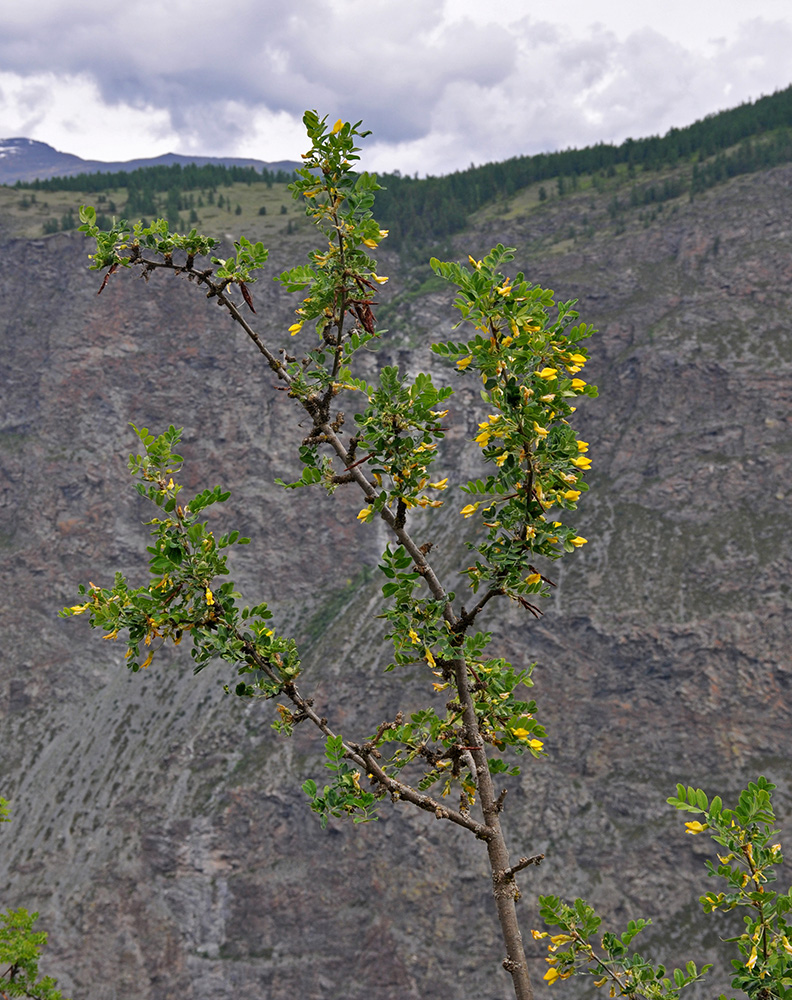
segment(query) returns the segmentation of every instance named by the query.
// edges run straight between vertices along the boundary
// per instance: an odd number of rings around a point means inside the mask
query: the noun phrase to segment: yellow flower
[[[749,958],[746,963],[746,968],[752,969],[756,963],[758,957],[756,944],[753,945]]]
[[[540,378],[551,381],[557,379],[557,368],[546,367],[541,370],[535,373]]]
[[[548,937],[548,932],[544,931],[538,931],[532,928],[531,933],[532,937],[536,940],[544,939]]]
[[[364,238],[361,242],[366,246],[372,249],[377,248],[378,244],[376,241],[368,238]]]
[[[535,433],[540,437],[545,439],[548,435],[548,429],[539,425],[535,420],[533,426]]]
[[[691,821],[684,824],[689,834],[696,835],[701,833],[708,829],[709,824],[703,824],[698,821]]]
[[[380,238],[386,238],[389,234],[389,230],[385,230],[381,229],[380,228],[379,233]]]
[[[581,366],[585,365],[587,359],[582,354],[576,353],[570,356],[570,361],[577,365]]]
[[[527,741],[529,747],[534,750],[541,750],[543,747],[543,741],[536,739],[532,739]]]
[[[546,394],[542,396],[541,395],[540,400],[547,403],[553,402],[555,398],[555,394]]]
[[[506,281],[503,286],[495,288],[499,295],[504,296],[510,293],[513,287]]]
[[[546,973],[543,978],[550,984],[551,984],[560,978],[560,974],[556,968],[552,967]]]
[[[333,127],[332,134],[336,134],[343,128],[344,124],[343,119],[339,118]]]
[[[434,483],[429,482],[428,486],[433,489],[440,490],[444,490],[447,488],[448,478],[447,476],[446,478]]]
[[[481,260],[477,261],[469,254],[468,258],[471,264],[476,270],[480,270],[482,264]]]
[[[368,519],[372,512],[371,507],[366,507],[361,510],[357,516],[357,519],[364,521]]]
[[[464,507],[460,512],[465,518],[472,516],[476,511],[480,503],[475,504],[469,504]]]
[[[436,666],[436,662],[430,649],[427,648],[425,651],[425,657],[430,666],[430,667],[434,668]]]
[[[589,443],[581,440],[578,440],[576,443],[579,452],[583,453],[587,452],[589,447]]]
[[[535,584],[541,582],[542,576],[538,573],[532,573],[524,579],[527,584]]]
[[[414,645],[419,643],[419,638],[415,630],[411,628],[408,633],[408,635]]]
[[[76,615],[84,613],[88,609],[89,605],[87,603],[82,605],[70,606],[69,610],[72,614]]]
[[[505,462],[509,456],[509,452],[505,452],[495,457],[494,461],[498,467],[502,467]]]
[[[571,460],[573,465],[581,469],[587,470],[591,465],[591,459],[584,456],[581,456]]]
[[[576,547],[580,547],[583,545],[587,544],[587,539],[580,536],[576,536],[576,537],[570,540],[572,545]]]
[[[562,933],[551,937],[552,944],[556,946],[563,944],[568,943],[574,940],[572,936]]]
[[[563,492],[562,495],[564,498],[572,502],[576,502],[580,496],[580,491],[572,490],[571,489]]]
[[[301,329],[303,325],[302,321],[296,323],[289,327],[288,332],[293,336],[297,334]]]
[[[572,379],[571,385],[572,389],[577,390],[581,389],[585,387],[587,383],[583,380],[578,378]]]
[[[371,276],[373,280],[379,284],[384,284],[390,279],[386,276],[379,276],[372,272]]]
[[[207,605],[211,606],[215,604],[214,596],[210,588],[206,587],[205,593],[205,597]]]
[[[448,688],[449,684],[448,682],[442,683],[433,682],[432,687],[436,692],[440,692]]]
[[[118,630],[117,628],[107,634],[103,636],[104,639],[115,640],[118,634]]]

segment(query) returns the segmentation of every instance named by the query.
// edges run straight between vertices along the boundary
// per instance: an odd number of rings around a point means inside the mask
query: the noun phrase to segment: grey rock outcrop
[[[37,241],[5,241],[0,282],[0,565],[2,572],[0,690],[0,791],[12,800],[14,821],[0,841],[0,902],[39,910],[50,939],[48,965],[74,1000],[285,1000],[292,997],[355,1000],[468,1000],[509,996],[484,858],[471,839],[398,805],[369,827],[319,826],[298,786],[307,776],[322,777],[321,746],[307,731],[284,743],[269,728],[271,705],[244,705],[222,695],[223,667],[192,677],[189,656],[129,677],[118,648],[55,616],[82,580],[107,581],[115,568],[144,579],[145,513],[130,488],[124,459],[135,444],[127,423],[154,428],[183,423],[187,486],[225,485],[233,491],[222,518],[254,539],[232,566],[245,597],[271,600],[279,627],[296,631],[305,648],[305,683],[344,733],[363,733],[421,691],[421,672],[381,686],[380,665],[388,659],[367,617],[378,600],[378,529],[356,523],[357,498],[278,490],[271,481],[294,473],[298,428],[290,406],[239,331],[193,289],[157,275],[142,289],[130,273],[115,276],[99,299],[81,238],[64,234]],[[705,844],[687,836],[665,800],[679,780],[729,795],[759,772],[779,783],[778,810],[790,835],[790,441],[792,343],[789,308],[791,167],[733,181],[651,223],[578,243],[552,243],[579,205],[574,199],[467,233],[457,252],[480,254],[498,240],[518,247],[518,262],[531,279],[579,301],[582,316],[599,327],[588,371],[601,396],[580,406],[580,426],[595,464],[576,522],[590,545],[555,568],[558,594],[539,623],[508,610],[498,646],[517,662],[537,662],[534,693],[549,731],[548,756],[510,784],[505,821],[516,854],[544,851],[548,861],[524,877],[525,932],[536,923],[534,900],[539,891],[586,896],[616,921],[652,915],[658,958],[705,960],[726,926],[699,913]],[[442,370],[425,345],[455,322],[445,292],[402,300],[408,319],[383,345],[378,359]],[[457,468],[473,460],[462,446],[478,415],[476,393],[464,387],[454,401],[444,463]],[[264,334],[280,342],[294,305],[263,280],[254,289]],[[451,568],[459,557],[458,516],[452,502],[439,529],[438,559]],[[273,252],[276,270],[305,249],[297,238]],[[401,261],[388,261],[397,299]],[[543,949],[536,947],[536,979],[544,973]]]

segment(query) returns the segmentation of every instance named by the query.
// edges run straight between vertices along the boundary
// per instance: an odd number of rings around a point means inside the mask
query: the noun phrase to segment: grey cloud
[[[63,6],[43,23],[32,26],[3,24],[6,15],[0,15],[0,66],[22,73],[44,71],[91,74],[106,101],[167,108],[176,131],[204,130],[216,141],[233,141],[238,126],[223,124],[223,104],[233,101],[298,115],[306,106],[330,109],[347,117],[362,116],[388,142],[420,137],[430,125],[433,104],[449,83],[467,78],[490,86],[505,78],[514,63],[514,45],[508,32],[494,24],[477,30],[463,24],[442,26],[442,3],[423,0],[383,0],[373,7],[345,8],[346,17],[335,14],[330,4],[311,0],[301,3],[296,12],[281,3],[239,0],[226,15],[205,0],[199,0],[181,12],[170,5],[148,5],[143,18],[139,7],[81,2]]]
[[[372,161],[407,170],[446,171],[484,160],[656,133],[787,84],[792,77],[792,29],[787,22],[746,21],[738,42],[715,45],[706,57],[647,28],[622,39],[602,26],[592,26],[583,37],[555,24],[522,17],[508,27],[443,21],[443,0],[303,0],[291,7],[273,0],[239,0],[226,14],[211,0],[139,6],[106,4],[106,0],[33,0],[33,15],[22,3],[0,13],[0,67],[21,73],[90,74],[107,102],[165,109],[184,150],[231,153],[245,139],[258,107],[298,117],[306,107],[355,120],[359,118],[376,134]],[[47,95],[31,91],[25,94],[32,120]]]

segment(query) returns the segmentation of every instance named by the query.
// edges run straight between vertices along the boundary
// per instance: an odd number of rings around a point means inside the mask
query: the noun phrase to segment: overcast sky
[[[792,84],[792,4],[787,0],[597,0],[294,0],[237,0],[230,6],[211,0],[155,0],[116,4],[103,0],[0,0],[0,136],[34,138],[89,159],[121,160],[170,152],[297,159],[307,146],[300,120],[304,108],[363,123],[373,130],[363,165],[371,169],[438,174],[516,155],[655,134]]]

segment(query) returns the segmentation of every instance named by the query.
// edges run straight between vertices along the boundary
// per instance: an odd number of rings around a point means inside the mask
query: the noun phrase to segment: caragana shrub
[[[256,329],[254,285],[268,261],[265,246],[241,237],[229,259],[215,257],[216,241],[195,231],[175,233],[163,219],[146,226],[121,219],[103,231],[92,207],[81,208],[81,230],[95,241],[90,267],[104,272],[100,293],[116,273],[135,267],[148,277],[163,269],[183,276],[222,307],[243,330],[295,405],[295,418],[310,418],[310,430],[300,448],[301,476],[281,487],[358,490],[361,523],[384,522],[390,538],[381,557],[382,606],[394,652],[381,683],[399,685],[399,668],[418,662],[424,666],[426,702],[418,711],[397,713],[372,732],[342,733],[303,690],[300,652],[293,638],[278,632],[265,599],[243,600],[228,576],[227,553],[250,540],[231,529],[219,535],[209,528],[205,511],[229,497],[220,486],[187,497],[180,482],[179,430],[135,428],[141,448],[128,462],[138,490],[151,504],[148,581],[136,586],[118,573],[110,585],[85,584],[65,616],[85,615],[109,640],[123,639],[130,670],[149,668],[160,649],[188,641],[197,673],[214,660],[226,661],[230,674],[226,689],[240,697],[274,701],[274,727],[285,737],[303,722],[314,725],[324,741],[329,783],[306,781],[303,787],[323,824],[331,815],[369,822],[388,799],[405,801],[475,835],[487,852],[506,955],[503,961],[519,1000],[533,997],[516,910],[517,875],[542,856],[511,858],[501,820],[506,792],[496,784],[499,774],[517,774],[522,760],[543,755],[545,732],[530,694],[531,668],[489,653],[498,602],[513,601],[535,616],[551,584],[546,565],[586,544],[572,522],[592,458],[573,428],[576,406],[597,392],[583,377],[592,327],[580,321],[573,302],[562,302],[512,269],[513,250],[499,244],[481,259],[430,262],[434,272],[456,288],[459,339],[432,344],[432,351],[447,361],[452,381],[477,385],[486,414],[471,445],[480,450],[485,472],[475,480],[454,482],[452,469],[438,469],[438,448],[454,389],[421,372],[411,379],[393,366],[384,367],[372,384],[360,375],[356,356],[380,337],[375,315],[377,290],[386,280],[372,255],[386,235],[372,215],[377,178],[354,170],[361,123],[334,123],[308,111],[303,118],[311,145],[290,189],[317,227],[322,243],[306,260],[275,277],[286,291],[299,294],[294,320],[280,343],[270,343]],[[420,544],[412,532],[415,512],[431,513],[444,504],[456,504],[459,520],[474,519],[477,529],[462,571],[467,593],[450,592],[432,562],[432,522],[422,518]],[[351,393],[362,400],[352,430],[343,430],[342,400]]]

